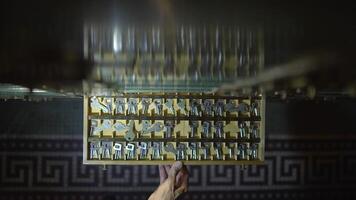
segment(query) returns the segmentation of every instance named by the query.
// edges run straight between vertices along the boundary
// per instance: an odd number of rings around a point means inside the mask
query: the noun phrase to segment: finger
[[[181,170],[180,170],[176,176],[176,186],[179,187],[183,181],[185,178],[186,180],[189,175],[186,167],[185,165],[184,165]]]
[[[185,189],[181,187],[177,189],[174,191],[174,198],[176,199],[183,193],[187,191],[183,190]]]
[[[184,192],[187,192],[188,190],[188,183],[189,175],[188,174],[184,174],[181,179],[181,187],[182,187]]]
[[[182,168],[182,172],[185,174],[189,175],[189,170],[188,172],[187,166],[184,165]]]
[[[182,169],[183,165],[184,164],[180,161],[178,161],[174,163],[171,167],[168,174],[169,178],[174,185],[175,182],[177,173]]]
[[[169,173],[171,166],[169,165],[165,165],[164,168],[165,168],[167,175]]]
[[[183,165],[183,167],[179,172],[177,176],[178,179],[176,179],[176,187],[178,188],[183,187],[185,192],[186,190],[187,192],[188,187],[188,183],[189,175],[187,170],[185,165],[184,167]]]
[[[183,175],[182,171],[179,171],[177,175],[176,176],[175,184],[176,186],[180,186],[181,179]]]
[[[168,177],[167,172],[165,168],[165,166],[161,165],[159,165],[159,172],[160,180],[160,184],[162,184],[167,178]]]

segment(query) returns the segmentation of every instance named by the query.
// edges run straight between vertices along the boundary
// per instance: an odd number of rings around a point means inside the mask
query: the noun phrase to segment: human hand
[[[159,167],[160,179],[160,184],[158,188],[153,192],[149,198],[149,200],[172,200],[176,199],[179,195],[187,191],[188,185],[188,172],[186,166],[185,167],[181,161],[176,161],[172,166],[166,165],[160,165]]]

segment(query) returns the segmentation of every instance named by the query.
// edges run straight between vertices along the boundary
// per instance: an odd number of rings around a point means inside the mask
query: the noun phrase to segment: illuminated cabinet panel
[[[120,95],[110,96],[85,96],[84,101],[84,164],[118,164],[142,165],[170,164],[176,160],[181,160],[188,164],[204,165],[227,164],[261,164],[264,159],[264,125],[265,101],[263,95],[251,96],[220,96],[212,94],[196,93],[125,93]]]

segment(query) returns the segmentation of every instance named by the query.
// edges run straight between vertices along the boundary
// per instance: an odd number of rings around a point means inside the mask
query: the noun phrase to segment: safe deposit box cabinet
[[[145,165],[170,164],[176,160],[181,160],[188,165],[245,164],[258,164],[264,161],[264,123],[265,103],[263,95],[249,96],[219,96],[214,94],[194,93],[124,93],[116,96],[84,96],[84,164]]]
[[[264,160],[264,128],[265,98],[260,88],[251,87],[246,91],[226,93],[222,96],[215,93],[215,89],[225,84],[230,84],[248,77],[255,77],[264,68],[264,37],[260,27],[250,26],[210,24],[206,26],[202,24],[169,26],[156,26],[148,24],[144,26],[121,24],[98,24],[93,22],[86,25],[84,29],[84,54],[94,62],[89,84],[85,86],[84,107],[84,164],[121,164],[144,165],[171,164],[176,160],[182,160],[187,164],[205,165],[214,164],[259,164]]]

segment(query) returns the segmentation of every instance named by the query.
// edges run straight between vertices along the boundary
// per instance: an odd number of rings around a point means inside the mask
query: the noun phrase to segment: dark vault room
[[[1,1],[0,71],[0,200],[156,200],[191,199],[196,200],[271,199],[356,199],[356,116],[355,7],[350,3],[259,1],[201,0],[89,1]]]

